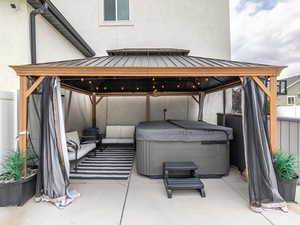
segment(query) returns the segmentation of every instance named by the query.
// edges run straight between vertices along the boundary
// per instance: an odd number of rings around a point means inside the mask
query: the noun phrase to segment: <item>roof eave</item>
[[[236,67],[82,67],[78,66],[74,67],[70,66],[43,66],[28,65],[24,66],[9,66],[14,69],[18,76],[78,76],[82,77],[87,76],[141,76],[149,77],[162,76],[181,76],[198,77],[202,76],[206,77],[213,76],[231,76],[246,77],[259,76],[257,77],[266,76],[279,76],[282,70],[286,68],[286,66],[265,66],[261,67],[255,66],[244,67],[246,66]]]

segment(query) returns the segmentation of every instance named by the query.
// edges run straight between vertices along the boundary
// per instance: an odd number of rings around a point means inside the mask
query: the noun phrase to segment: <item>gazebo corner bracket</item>
[[[269,98],[271,97],[271,93],[270,91],[258,77],[252,77],[252,78],[261,89]]]

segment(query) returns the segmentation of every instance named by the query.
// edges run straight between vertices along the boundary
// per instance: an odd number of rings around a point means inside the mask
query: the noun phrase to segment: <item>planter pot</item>
[[[279,192],[281,195],[287,202],[291,202],[295,201],[296,189],[297,184],[298,176],[296,178],[292,179],[285,179],[279,176],[277,176],[278,188]]]
[[[32,198],[36,191],[36,178],[37,176],[38,175],[34,174],[24,179],[21,179],[17,181],[9,183],[0,183],[0,207],[7,206],[22,206],[25,202],[31,198]]]

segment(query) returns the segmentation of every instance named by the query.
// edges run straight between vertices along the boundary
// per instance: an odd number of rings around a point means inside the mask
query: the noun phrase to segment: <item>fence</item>
[[[16,92],[12,92],[0,91],[0,171],[1,169],[2,162],[7,152],[16,149],[17,139],[16,141],[17,131],[17,107],[16,98],[17,94]]]
[[[292,153],[297,156],[297,161],[300,162],[300,118],[282,117],[278,117],[278,141],[279,149],[282,151],[286,151]],[[298,169],[298,174],[300,174],[300,165]]]

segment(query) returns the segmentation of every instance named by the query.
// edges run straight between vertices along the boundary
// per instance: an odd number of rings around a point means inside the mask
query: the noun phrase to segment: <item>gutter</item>
[[[95,52],[73,27],[60,12],[52,3],[50,0],[26,0],[34,9],[30,14],[30,24],[31,46],[31,59],[33,64],[37,63],[36,62],[36,41],[35,16],[39,14],[43,16],[51,25],[55,27],[57,31],[63,35],[68,41],[86,57],[91,57],[95,56]]]
[[[30,17],[30,44],[31,58],[31,62],[32,64],[36,64],[37,59],[36,52],[36,21],[35,19],[36,15],[41,14],[42,14],[48,9],[48,5],[46,1],[42,6],[41,8],[36,9],[32,11],[31,10]]]

